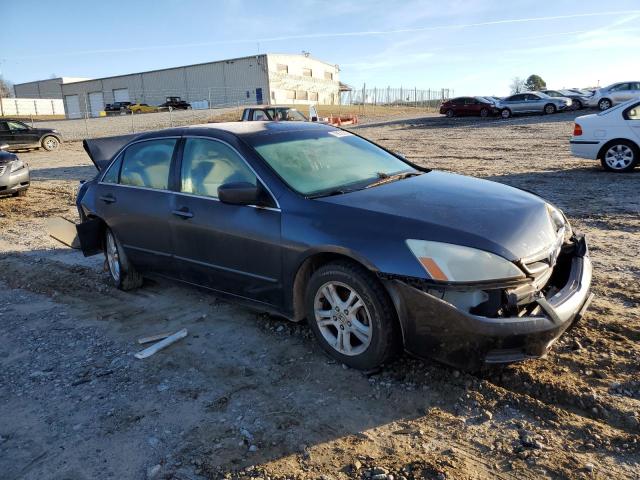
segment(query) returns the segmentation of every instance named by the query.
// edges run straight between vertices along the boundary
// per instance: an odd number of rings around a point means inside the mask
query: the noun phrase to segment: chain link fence
[[[434,109],[438,109],[442,102],[446,101],[454,96],[454,90],[449,88],[429,89],[424,89],[401,87],[367,87],[365,83],[361,88],[341,92],[340,101],[342,105],[384,106],[417,107]]]
[[[112,102],[92,103],[91,93],[78,93],[78,102],[73,112],[67,112],[68,119],[39,121],[35,116],[30,119],[32,124],[46,128],[54,128],[60,131],[66,141],[73,141],[82,139],[126,134],[171,127],[206,123],[210,121],[239,121],[244,107],[249,105],[275,103],[267,97],[270,92],[264,92],[265,98],[256,98],[256,90],[233,89],[221,87],[212,87],[191,92],[183,92],[169,88],[157,91],[145,90],[145,97],[133,90],[128,91],[131,103],[148,103],[152,111],[134,112],[125,107],[117,111],[106,111],[105,106]],[[306,116],[309,105],[318,104],[322,115],[326,111],[332,114],[350,113],[383,115],[387,112],[404,114],[408,110],[418,109],[429,112],[437,111],[442,101],[453,95],[453,89],[431,89],[379,87],[368,88],[364,85],[359,89],[352,89],[333,96],[334,103],[318,102],[317,97],[306,91],[293,91],[293,95],[280,104],[297,106]],[[155,107],[167,97],[178,97],[189,102],[191,108],[184,110]],[[144,102],[152,96],[156,98],[155,102]]]

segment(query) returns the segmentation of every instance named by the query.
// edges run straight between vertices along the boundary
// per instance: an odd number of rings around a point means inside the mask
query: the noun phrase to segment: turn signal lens
[[[582,129],[580,125],[576,123],[574,126],[573,136],[581,136],[583,133]]]

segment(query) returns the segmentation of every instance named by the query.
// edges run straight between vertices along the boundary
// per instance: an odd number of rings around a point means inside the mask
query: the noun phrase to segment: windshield
[[[299,131],[253,137],[249,137],[249,142],[282,179],[293,189],[306,196],[319,196],[339,190],[348,190],[362,188],[380,178],[402,172],[418,172],[403,161],[364,139],[345,131],[337,130],[315,130],[313,131]]]

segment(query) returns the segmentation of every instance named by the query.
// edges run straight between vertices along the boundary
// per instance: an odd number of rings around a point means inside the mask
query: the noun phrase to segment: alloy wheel
[[[52,151],[50,150],[55,150],[58,146],[59,142],[53,137],[47,137],[44,142],[44,145],[47,150]]]
[[[626,168],[634,162],[634,152],[629,146],[621,144],[613,146],[606,151],[604,159],[607,165],[614,170],[621,170]]]
[[[314,308],[315,320],[324,339],[338,352],[344,355],[351,356],[358,355],[366,351],[371,342],[372,332],[372,324],[370,315],[361,297],[349,286],[343,283],[335,281],[330,281],[321,286],[316,293],[314,301]]]
[[[610,101],[608,99],[604,99],[600,101],[598,105],[600,110],[602,110],[603,111],[608,109],[612,106]]]
[[[111,274],[115,282],[118,283],[120,280],[120,261],[119,254],[116,242],[112,232],[108,230],[107,235],[107,239],[106,252],[107,260]]]

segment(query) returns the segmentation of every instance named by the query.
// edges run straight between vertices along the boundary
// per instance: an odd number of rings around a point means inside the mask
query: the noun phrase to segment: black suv
[[[0,145],[7,144],[9,149],[20,148],[43,148],[49,151],[57,150],[62,142],[62,136],[57,130],[48,128],[34,128],[18,120],[8,119],[0,119]]]

